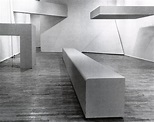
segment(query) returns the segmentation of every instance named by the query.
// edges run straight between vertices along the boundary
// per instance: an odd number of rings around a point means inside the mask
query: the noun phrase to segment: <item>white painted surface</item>
[[[40,47],[40,23],[41,25],[40,19],[40,15],[35,15],[31,14],[30,17],[31,15],[31,22],[36,28],[36,47]]]
[[[107,1],[109,0],[90,0],[92,1],[85,0],[81,1],[61,0],[47,0],[48,1],[67,4],[69,9],[68,18],[65,19],[51,28],[44,32],[41,36],[41,43],[42,51],[47,52],[59,52],[64,47],[73,47],[81,51],[89,52],[108,53],[114,53],[119,54],[123,53],[121,47],[118,35],[117,36],[117,31],[115,27],[115,20],[89,20],[90,16],[89,17],[90,12],[99,6],[113,5],[138,6],[138,5],[145,6],[154,6],[154,0],[148,0],[113,0]],[[149,28],[150,34],[146,34],[142,32],[142,36],[140,31],[143,27],[154,26],[154,16],[149,16],[151,17],[147,17],[135,20],[116,20],[117,22],[124,49],[126,55],[139,58],[146,60],[153,61],[154,63],[154,54],[153,56],[154,48],[153,42],[151,38],[153,35]],[[142,45],[147,45],[146,51],[142,46]],[[148,32],[147,27],[145,32]],[[143,42],[143,35],[145,39]],[[147,42],[151,42],[148,44]]]
[[[109,1],[95,0],[79,0],[81,1],[75,0],[56,0],[57,2],[67,4],[68,8],[68,17],[62,21],[46,31],[41,35],[41,48],[43,52],[61,52],[63,47],[70,47],[75,48],[81,51],[88,52],[110,53],[121,54],[123,53],[118,35],[117,31],[115,27],[115,23],[114,21],[106,20],[91,20],[90,17],[90,12],[94,9],[100,5],[113,5],[118,4],[117,2],[113,0]]]
[[[154,62],[154,42],[153,38],[154,36],[154,32],[153,28],[154,24],[154,16],[148,16],[150,17],[146,17],[134,20],[117,20],[118,26],[122,40],[125,52],[125,55],[137,58]],[[154,1],[152,0],[145,0],[147,1],[141,0],[125,0],[125,5],[132,5],[137,6],[135,5],[146,6],[154,6]]]
[[[67,17],[67,6],[60,4],[50,3],[38,1],[30,0],[13,0],[13,10],[14,12],[25,13],[34,14],[43,15],[56,16]]]
[[[154,15],[153,8],[154,10],[154,7],[150,6],[100,6],[94,10],[90,13],[91,18],[94,19],[135,19],[149,16]]]
[[[35,27],[30,24],[0,24],[0,28],[2,28],[4,29],[0,29],[0,35],[11,35],[20,36],[20,42],[21,40],[20,45],[20,66],[22,69],[26,69],[33,68],[33,67],[35,64],[35,55],[36,51],[34,50],[36,50],[35,45],[36,34],[35,30],[36,31]]]
[[[22,24],[30,24],[31,23],[30,14],[20,13],[14,13],[15,23]]]
[[[124,0],[124,5],[131,6],[137,6],[135,5],[142,6],[153,6],[154,5],[154,1],[152,0]]]
[[[63,20],[65,19],[61,17],[49,16],[40,16],[40,29],[41,29],[40,33],[43,33],[51,28]]]
[[[32,0],[14,0],[13,3],[13,10],[15,13],[15,17],[18,22],[19,20],[19,23],[27,23],[27,18],[29,17],[25,14],[22,13],[26,13],[31,14],[31,22],[36,28],[36,47],[40,47],[40,31],[46,30],[46,28],[50,28],[51,26],[51,24],[47,24],[52,20],[47,18],[62,18],[67,17],[67,6],[62,4],[57,4],[45,2],[43,2]],[[49,20],[49,22],[47,21],[45,20]],[[51,21],[54,23],[56,23],[52,21],[54,20]],[[40,16],[41,15],[43,16]]]
[[[82,51],[89,52],[110,53],[114,53],[119,54],[123,53],[121,47],[118,35],[117,36],[117,31],[115,28],[115,23],[113,19],[113,21],[105,20],[90,20],[89,14],[92,10],[101,5],[131,5],[154,6],[154,1],[152,0],[102,0],[90,0],[92,1],[85,0],[81,1],[65,0],[40,0],[43,2],[55,2],[59,4],[68,4],[69,8],[69,17],[65,19],[59,19],[47,17],[42,17],[41,21],[46,23],[43,27],[42,31],[41,40],[42,51],[47,52],[54,52],[60,51],[64,47],[74,47]],[[145,48],[143,47],[138,47],[144,45],[139,43],[143,42],[142,37],[139,30],[142,28],[154,25],[154,16],[148,17],[136,20],[115,20],[117,21],[125,52],[126,55],[152,61],[154,57],[152,52],[154,52],[153,47],[153,42],[151,38],[153,35],[149,28],[150,35],[147,34],[144,36],[146,40],[144,40],[145,45],[147,45],[147,50],[141,52],[140,48]],[[19,41],[10,41],[12,40],[16,40],[16,37],[8,37],[0,36],[0,61],[4,60],[12,56],[12,54],[18,54],[20,49],[19,45],[20,45]],[[10,4],[10,0],[0,0],[0,23],[14,23],[13,13],[11,11]],[[13,51],[12,53],[11,44],[13,42]],[[17,19],[19,23],[20,17]],[[148,46],[146,42],[150,42]],[[149,31],[146,28],[145,32]],[[24,21],[28,19],[26,19],[21,21]],[[143,31],[142,32],[144,35]]]
[[[109,117],[123,117],[124,115],[124,104],[125,84],[125,78],[122,76],[118,74],[113,71],[107,66],[102,65],[85,55],[74,49],[70,48],[66,48],[64,49],[63,50],[63,58],[64,60],[74,88],[78,97],[79,101],[84,113],[86,118]]]
[[[0,62],[5,60],[13,56],[14,55],[18,54],[20,51],[20,43],[17,39],[16,37],[6,36],[0,36]],[[0,23],[14,23],[14,21],[11,2],[10,0],[0,0]],[[0,29],[2,29],[1,27]]]

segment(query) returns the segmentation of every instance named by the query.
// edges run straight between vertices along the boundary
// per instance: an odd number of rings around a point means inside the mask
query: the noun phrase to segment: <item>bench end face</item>
[[[115,79],[89,79],[86,83],[86,113],[85,117],[88,118],[94,118],[111,117],[124,117],[124,113],[125,97],[125,79],[123,78],[117,78]]]

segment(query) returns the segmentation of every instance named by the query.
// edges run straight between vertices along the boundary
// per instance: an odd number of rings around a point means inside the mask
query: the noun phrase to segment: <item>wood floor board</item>
[[[71,83],[64,64],[61,53],[45,53],[37,52],[36,56],[36,66],[34,69],[26,70],[20,70],[20,60],[19,55],[12,59],[12,58],[1,63],[0,64],[0,122],[153,122],[154,120],[154,63],[123,56],[114,55],[96,54],[84,53],[87,55],[97,61],[103,64],[106,64],[115,71],[122,75],[126,78],[125,97],[125,117],[123,118],[85,119],[82,111]]]

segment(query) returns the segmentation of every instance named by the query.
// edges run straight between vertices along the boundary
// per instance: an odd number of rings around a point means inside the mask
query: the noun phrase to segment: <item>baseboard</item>
[[[9,56],[5,58],[0,60],[0,63],[5,61],[13,57],[14,56],[18,55],[19,54],[21,53],[17,53],[11,56]]]
[[[139,57],[130,55],[126,55],[124,56],[131,57],[137,59],[146,61],[154,63],[154,61],[146,59]]]

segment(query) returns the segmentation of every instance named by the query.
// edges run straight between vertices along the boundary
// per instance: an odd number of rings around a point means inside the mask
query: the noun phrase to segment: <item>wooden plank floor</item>
[[[135,59],[129,57],[109,55],[97,54],[93,54],[85,53],[100,63],[104,63],[109,65],[116,71],[122,75],[126,77],[126,88],[125,97],[126,101],[125,106],[125,117],[123,118],[93,119],[84,119],[84,117],[80,106],[75,94],[65,67],[62,57],[62,53],[45,53],[37,52],[37,63],[36,68],[24,71],[19,68],[20,63],[19,56],[13,59],[13,68],[12,65],[12,59],[7,60],[0,64],[0,122],[32,122],[30,121],[39,122],[134,122],[147,122],[154,121],[154,63],[144,61]]]

